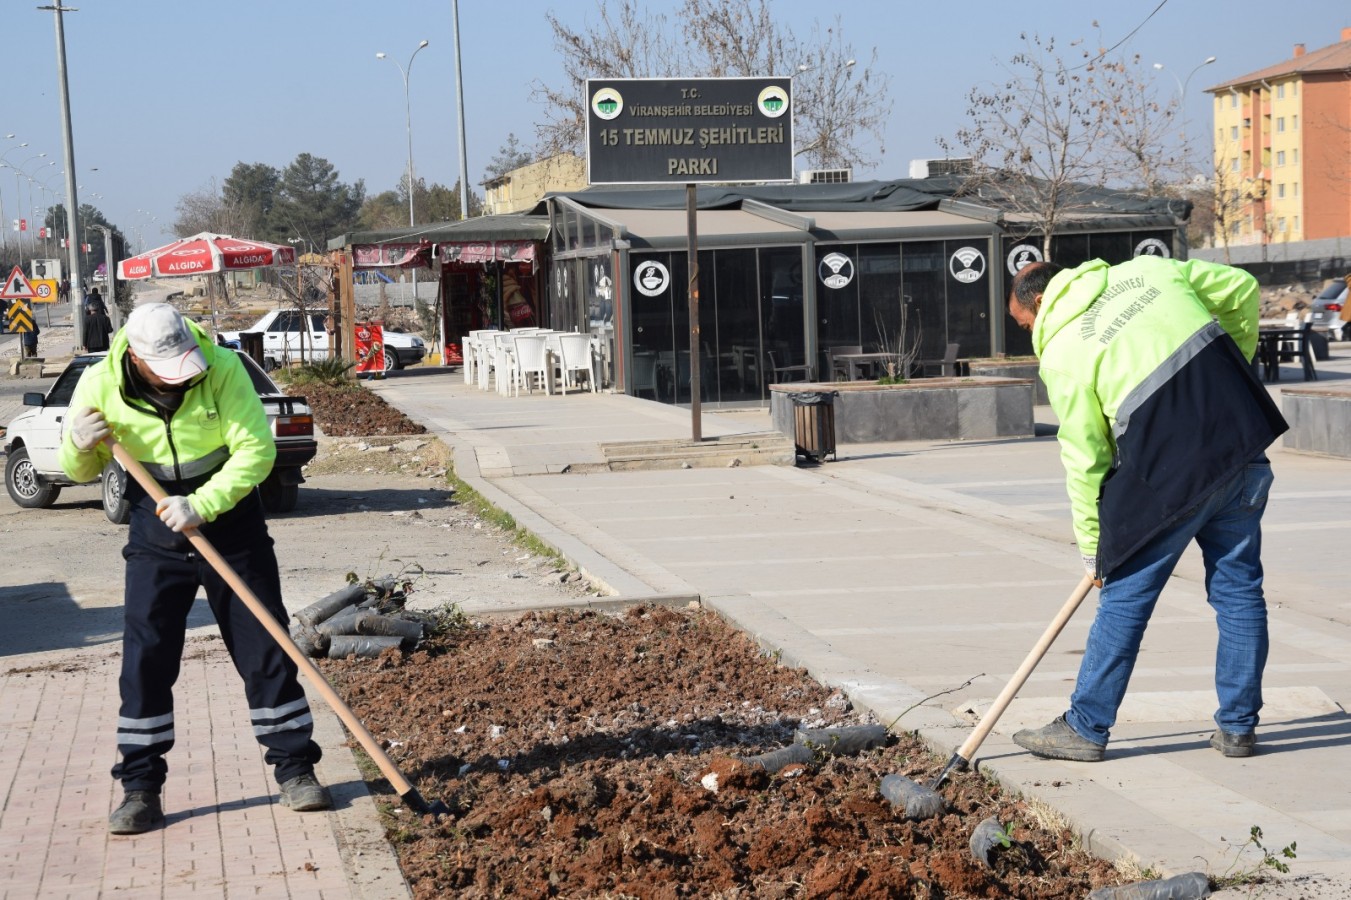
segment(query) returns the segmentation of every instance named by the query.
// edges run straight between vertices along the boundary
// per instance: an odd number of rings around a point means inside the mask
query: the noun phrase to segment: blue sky
[[[407,165],[403,78],[391,59],[404,66],[421,39],[430,42],[412,64],[409,92],[415,164],[419,177],[451,186],[459,177],[451,0],[310,0],[239,0],[225,4],[178,0],[67,0],[79,9],[64,16],[79,196],[133,237],[139,227],[148,245],[168,240],[178,198],[224,178],[239,161],[284,167],[303,151],[329,159],[345,183],[364,179],[369,194],[393,188]],[[772,1],[772,7],[804,37],[815,21],[829,27],[837,13],[861,63],[877,48],[879,69],[891,75],[894,107],[881,165],[856,177],[904,177],[911,159],[941,155],[934,142],[961,127],[969,88],[999,80],[1001,63],[1018,50],[1022,31],[1055,37],[1062,46],[1075,39],[1106,40],[1167,67],[1156,75],[1171,92],[1208,55],[1218,57],[1188,82],[1187,113],[1194,134],[1212,118],[1203,88],[1289,58],[1296,42],[1312,50],[1337,42],[1351,15],[1345,0],[1300,0],[1283,4],[1276,16],[1269,0],[1165,0],[1103,3],[1086,0],[1046,0],[1017,4],[975,0],[950,4],[901,0]],[[575,27],[596,18],[594,0],[560,2],[461,0],[460,21],[469,181],[477,187],[486,165],[512,131],[529,146],[542,108],[530,98],[533,80],[558,81],[562,72],[544,13],[551,9]],[[63,147],[53,13],[35,8],[46,0],[2,0],[6,61],[0,83],[0,156],[39,176],[53,196],[62,189]],[[14,172],[0,168],[0,197],[7,220],[16,216]],[[648,0],[647,7],[674,11],[676,0]]]

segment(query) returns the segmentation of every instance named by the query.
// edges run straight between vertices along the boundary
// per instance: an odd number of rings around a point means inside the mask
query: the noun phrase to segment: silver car
[[[1336,281],[1329,285],[1312,300],[1308,320],[1314,329],[1329,331],[1336,340],[1351,338],[1351,331],[1345,327],[1348,323],[1342,320],[1341,314],[1348,300],[1348,289],[1344,281]]]

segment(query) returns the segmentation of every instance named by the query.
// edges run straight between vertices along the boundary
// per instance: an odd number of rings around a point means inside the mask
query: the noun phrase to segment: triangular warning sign
[[[0,298],[9,299],[30,299],[35,297],[36,293],[28,279],[19,266],[15,266],[10,275],[5,281],[3,290],[0,290]]]

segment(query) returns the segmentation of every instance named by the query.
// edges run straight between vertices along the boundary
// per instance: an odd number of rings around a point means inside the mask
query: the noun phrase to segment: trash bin
[[[788,395],[793,405],[795,428],[795,443],[796,455],[806,459],[809,463],[820,464],[828,453],[837,459],[833,401],[839,393],[834,391],[794,392]]]

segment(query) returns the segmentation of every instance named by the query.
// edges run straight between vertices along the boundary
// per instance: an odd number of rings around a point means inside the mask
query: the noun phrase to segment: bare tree
[[[1102,51],[1079,50],[1072,65],[1058,50],[1054,39],[1022,34],[1024,46],[1004,67],[1008,77],[999,85],[974,87],[968,95],[967,125],[956,132],[955,141],[939,139],[944,152],[962,151],[973,159],[974,171],[962,190],[998,202],[1025,220],[1028,234],[1041,234],[1044,253],[1049,260],[1051,238],[1084,187],[1128,187],[1161,195],[1173,174],[1171,153],[1161,149],[1172,115],[1170,106],[1158,103],[1140,75],[1138,58],[1108,59]]]
[[[205,231],[222,234],[246,234],[248,213],[240,204],[227,201],[216,179],[212,178],[205,187],[197,191],[182,195],[176,205],[177,218],[173,224],[174,233],[181,238]]]
[[[976,170],[963,189],[997,201],[1028,218],[1029,231],[1042,234],[1044,257],[1050,260],[1050,241],[1071,202],[1078,184],[1103,184],[1104,147],[1107,130],[1098,93],[1088,82],[1088,74],[1068,65],[1056,49],[1055,41],[1023,33],[1024,48],[1004,66],[1008,77],[1002,86],[973,88],[968,95],[967,125],[956,132],[956,142],[972,157]],[[952,146],[943,138],[939,144],[948,152]]]
[[[545,119],[537,128],[538,156],[584,152],[585,106],[582,83],[589,78],[780,76],[795,78],[795,153],[814,166],[874,165],[883,153],[883,133],[892,108],[888,76],[875,70],[877,57],[874,49],[867,65],[860,68],[851,45],[844,39],[840,19],[823,31],[817,24],[807,40],[799,39],[767,0],[685,0],[676,18],[678,27],[665,14],[647,11],[634,0],[597,0],[600,21],[588,29],[573,30],[551,13],[546,14],[565,70],[560,84],[534,83],[535,99],[545,106]],[[869,139],[879,146],[875,155],[867,148]]]
[[[1115,175],[1127,187],[1151,196],[1160,196],[1185,177],[1185,161],[1188,156],[1185,134],[1172,141],[1181,105],[1176,97],[1160,102],[1151,78],[1143,71],[1140,55],[1098,60],[1086,66],[1088,86],[1094,96],[1106,140],[1104,148],[1104,182]]]

